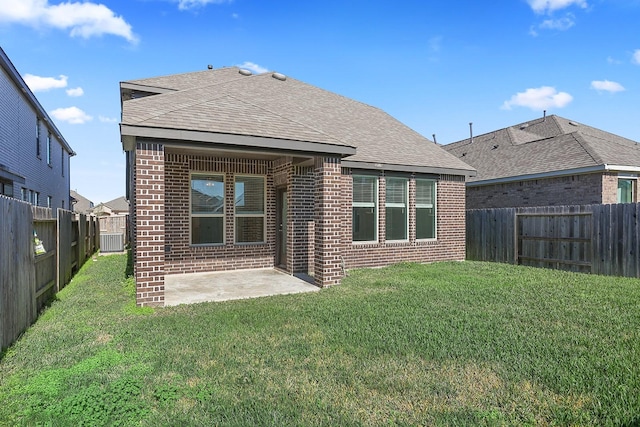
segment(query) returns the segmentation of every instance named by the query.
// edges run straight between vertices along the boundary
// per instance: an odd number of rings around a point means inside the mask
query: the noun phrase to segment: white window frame
[[[622,203],[620,200],[619,188],[619,184],[621,180],[626,181],[630,181],[631,185],[631,203],[636,203],[638,200],[637,196],[638,186],[638,176],[634,174],[618,174],[617,184],[616,191],[616,197],[617,203]]]
[[[378,243],[379,239],[379,177],[374,175],[360,174],[354,174],[352,177],[352,222],[354,221],[353,214],[353,208],[373,208],[375,212],[374,217],[374,240],[353,240],[353,230],[351,234],[352,240],[352,244],[357,244]],[[353,179],[356,177],[372,178],[374,182],[374,189],[373,202],[354,202],[353,191]]]
[[[267,209],[267,190],[266,186],[267,180],[265,175],[249,174],[238,174],[234,176],[234,188],[233,186],[234,194],[234,219],[233,224],[234,228],[233,233],[234,239],[234,243],[240,245],[262,244],[266,243],[266,227],[267,217],[266,213]],[[239,214],[236,208],[236,186],[238,182],[238,178],[243,178],[241,177],[261,178],[263,182],[263,210],[262,214],[249,214],[245,213]],[[263,218],[262,225],[263,223],[262,232],[262,240],[253,242],[237,242],[237,219],[240,218]]]
[[[49,132],[47,136],[47,151],[46,156],[47,154],[47,164],[50,166],[52,166],[52,141],[51,143],[52,138],[52,134]]]
[[[189,245],[199,247],[214,246],[221,246],[225,244],[226,240],[226,182],[224,173],[206,172],[191,172],[189,178],[189,203],[188,207],[189,211]],[[192,183],[194,176],[205,177],[222,177],[223,193],[222,192],[223,199],[223,214],[199,213],[194,214],[192,211]],[[193,227],[192,220],[194,217],[203,218],[215,218],[219,217],[222,218],[223,229],[222,230],[222,242],[193,243]]]
[[[387,213],[386,210],[388,208],[404,208],[405,212],[404,218],[405,228],[405,237],[401,239],[391,239],[387,238],[388,232],[385,222],[385,240],[389,242],[405,242],[409,240],[409,179],[405,177],[399,176],[386,176],[385,179],[385,186],[388,191],[388,185],[391,180],[404,182],[404,203],[389,203],[386,195],[385,198],[385,218]],[[385,195],[389,194],[387,190]]]
[[[415,190],[416,198],[415,202],[416,216],[416,222],[415,226],[416,232],[416,240],[425,241],[437,240],[438,234],[437,230],[438,230],[437,202],[438,192],[438,185],[437,181],[433,179],[421,178],[415,178]],[[434,238],[418,238],[417,232],[418,226],[418,209],[429,209],[433,207],[434,213]],[[418,203],[418,181],[429,182],[433,183],[433,199],[431,204],[422,204]]]

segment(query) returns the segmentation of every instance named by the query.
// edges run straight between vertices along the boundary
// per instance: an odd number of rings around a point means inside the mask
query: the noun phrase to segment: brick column
[[[341,240],[344,226],[344,216],[343,195],[341,189],[342,178],[341,173],[341,162],[339,158],[333,158],[315,157],[315,173],[316,177],[315,190],[315,244],[314,269],[315,283],[322,287],[338,284],[343,275],[342,266]]]
[[[160,144],[154,144],[138,143],[136,147],[135,186],[135,224],[136,228],[135,259],[134,269],[136,281],[136,301],[138,306],[164,306],[164,283],[165,269],[164,265],[165,237],[165,225],[164,220],[165,208],[164,195],[165,191],[164,182],[164,147]]]

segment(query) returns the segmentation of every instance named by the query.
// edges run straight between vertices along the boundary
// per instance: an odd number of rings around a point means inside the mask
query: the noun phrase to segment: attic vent
[[[526,123],[520,126],[521,131],[522,130],[528,127],[529,125],[530,124]]]
[[[462,153],[461,157],[464,157],[468,154],[465,152],[463,153]]]
[[[576,127],[579,125],[571,121],[568,123],[573,126],[577,126]]]
[[[272,74],[272,77],[276,79],[281,81],[285,81],[286,80],[286,76],[283,74],[275,72],[275,73]]]
[[[252,72],[249,70],[245,69],[241,69],[240,68],[239,73],[244,76],[248,76],[252,75]]]

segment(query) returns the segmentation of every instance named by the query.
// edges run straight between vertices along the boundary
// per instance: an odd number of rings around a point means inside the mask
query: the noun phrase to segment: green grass
[[[640,423],[640,281],[477,262],[397,265],[389,268],[351,271],[342,285],[314,293],[155,309],[135,308],[133,280],[125,276],[127,257],[111,256],[88,262],[40,318],[0,360],[0,425],[177,425],[341,425],[601,425],[634,426]]]

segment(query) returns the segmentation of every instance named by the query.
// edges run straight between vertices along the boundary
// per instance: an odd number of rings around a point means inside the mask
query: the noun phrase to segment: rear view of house
[[[638,202],[638,178],[640,174],[640,143],[555,115],[551,115],[443,146],[447,151],[476,168],[479,173],[467,182],[467,208],[474,209],[512,207],[627,203]]]
[[[474,174],[474,169],[381,110],[274,72],[255,74],[235,67],[121,82],[122,107],[121,138],[127,157],[137,298],[138,305],[164,305],[164,275],[198,272],[256,268],[278,268],[291,274],[311,274],[319,287],[338,284],[348,268],[383,265],[401,261],[463,260],[465,256],[465,178]]]

